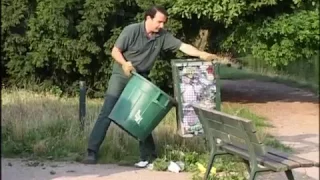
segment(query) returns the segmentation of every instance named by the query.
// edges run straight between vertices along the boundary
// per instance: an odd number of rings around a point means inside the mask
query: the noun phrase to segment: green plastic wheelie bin
[[[109,116],[112,121],[132,136],[141,141],[145,140],[147,136],[151,133],[171,109],[175,103],[175,100],[152,83],[142,76],[135,72],[132,72],[132,76],[127,84]]]

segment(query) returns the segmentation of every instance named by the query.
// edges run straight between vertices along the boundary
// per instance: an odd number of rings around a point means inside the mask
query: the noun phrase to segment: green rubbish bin
[[[145,78],[134,71],[133,74],[126,86],[110,114],[109,117],[113,122],[132,136],[141,141],[145,140],[147,136],[151,133],[171,109],[175,103],[175,100]]]

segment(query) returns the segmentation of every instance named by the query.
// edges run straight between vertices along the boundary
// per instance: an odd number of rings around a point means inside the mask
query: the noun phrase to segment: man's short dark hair
[[[155,14],[158,12],[162,13],[163,14],[168,17],[168,13],[165,9],[164,7],[160,6],[151,6],[150,8],[146,10],[144,18],[146,20],[148,15],[149,16],[152,18],[154,18]]]

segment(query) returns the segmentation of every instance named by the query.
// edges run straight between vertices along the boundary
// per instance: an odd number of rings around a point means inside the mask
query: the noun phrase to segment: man
[[[198,57],[204,60],[211,60],[217,57],[216,55],[201,51],[190,45],[184,43],[177,39],[170,33],[163,29],[166,22],[168,14],[164,8],[156,6],[154,6],[145,12],[145,19],[142,23],[137,23],[126,26],[116,41],[112,51],[112,56],[115,61],[113,68],[112,75],[109,81],[104,103],[98,118],[90,136],[88,147],[88,154],[83,163],[92,164],[97,163],[97,153],[105,137],[106,133],[111,121],[108,117],[122,91],[125,87],[133,70],[147,78],[156,58],[161,51],[171,50],[172,51],[179,50],[190,56]],[[155,146],[152,134],[150,134],[144,142],[139,142],[140,150],[140,158],[142,160],[134,165],[138,167],[145,167],[156,158]]]

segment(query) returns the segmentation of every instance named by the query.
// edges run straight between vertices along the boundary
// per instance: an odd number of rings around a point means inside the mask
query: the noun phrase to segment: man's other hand
[[[129,77],[133,74],[130,73],[133,71],[135,71],[135,69],[130,61],[128,61],[122,65],[122,70],[123,68],[124,74],[128,77]]]

